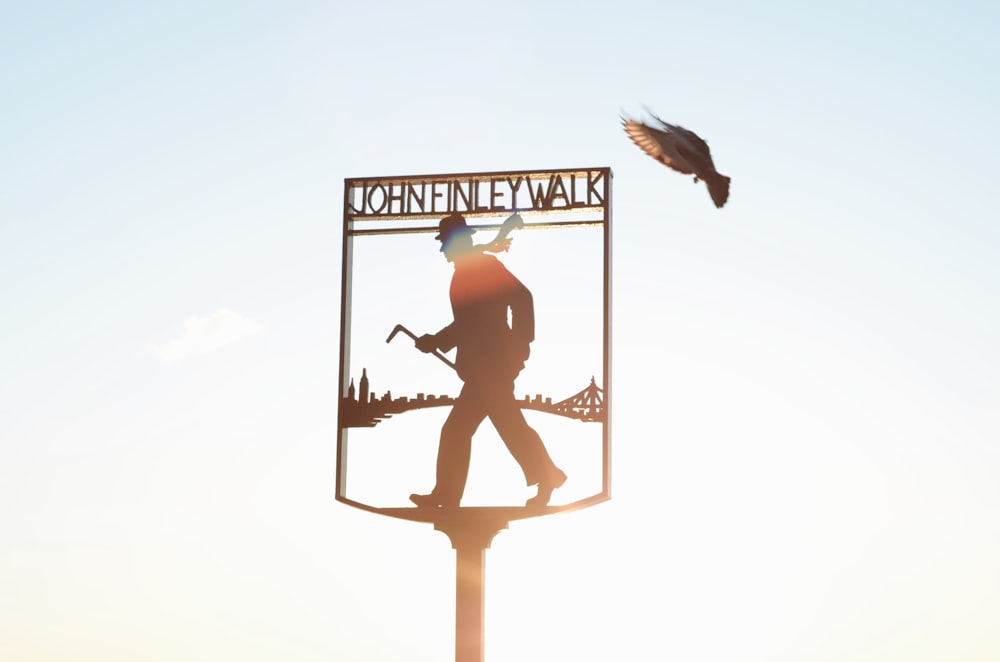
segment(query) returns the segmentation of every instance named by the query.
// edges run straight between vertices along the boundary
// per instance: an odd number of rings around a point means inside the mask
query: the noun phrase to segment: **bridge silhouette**
[[[455,397],[446,395],[428,395],[420,392],[414,397],[403,396],[394,398],[388,390],[380,398],[371,392],[366,369],[363,370],[357,390],[352,379],[346,396],[341,400],[341,423],[343,427],[373,427],[383,420],[397,414],[413,410],[450,405],[455,402]],[[587,422],[602,422],[607,419],[604,404],[604,392],[592,377],[588,386],[574,394],[553,404],[551,397],[544,397],[540,394],[533,396],[525,396],[517,401],[523,409],[535,410]]]

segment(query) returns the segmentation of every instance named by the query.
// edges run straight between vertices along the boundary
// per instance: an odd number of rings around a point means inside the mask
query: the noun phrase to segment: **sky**
[[[434,528],[354,509],[334,500],[343,188],[346,177],[608,166],[613,170],[612,499],[593,508],[512,523],[486,551],[485,658],[488,662],[622,659],[869,662],[984,661],[1000,658],[1000,471],[999,228],[991,209],[1000,89],[999,8],[982,2],[513,2],[500,5],[451,2],[6,3],[0,10],[0,313],[0,658],[23,661],[440,661],[454,658],[454,550]],[[719,170],[733,179],[730,201],[716,210],[704,187],[642,155],[621,130],[620,114],[641,115],[644,107],[707,138]]]

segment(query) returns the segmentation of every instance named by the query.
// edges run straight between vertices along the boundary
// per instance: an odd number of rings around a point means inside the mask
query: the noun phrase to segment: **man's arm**
[[[535,337],[535,323],[533,303],[533,296],[526,286],[514,276],[510,275],[511,282],[510,289],[511,330],[515,346],[522,348],[526,357],[528,353],[528,347]]]
[[[455,347],[456,343],[454,339],[455,332],[454,330],[455,324],[453,323],[445,327],[435,334],[425,334],[419,337],[415,342],[417,349],[426,353],[432,353],[437,350],[446,352]]]

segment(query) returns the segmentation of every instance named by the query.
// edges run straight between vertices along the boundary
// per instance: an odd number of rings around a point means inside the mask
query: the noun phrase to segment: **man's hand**
[[[425,353],[434,353],[438,348],[436,335],[431,334],[424,334],[415,341],[415,345],[417,349]]]

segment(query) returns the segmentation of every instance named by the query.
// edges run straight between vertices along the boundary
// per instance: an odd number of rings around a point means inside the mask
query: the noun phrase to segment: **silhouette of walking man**
[[[537,495],[527,501],[526,507],[547,505],[553,491],[564,484],[567,476],[553,463],[538,433],[529,426],[514,396],[514,382],[527,360],[534,337],[534,310],[531,292],[493,256],[484,253],[486,247],[473,245],[472,235],[475,231],[461,215],[453,214],[441,219],[436,239],[441,241],[441,252],[455,267],[449,291],[454,320],[435,334],[425,334],[416,341],[416,347],[423,352],[446,351],[456,348],[455,367],[464,384],[441,430],[436,469],[436,485],[430,494],[412,494],[409,499],[420,507],[457,507],[464,493],[470,462],[472,437],[484,419],[488,416],[511,454],[521,467],[527,486],[538,485]]]

